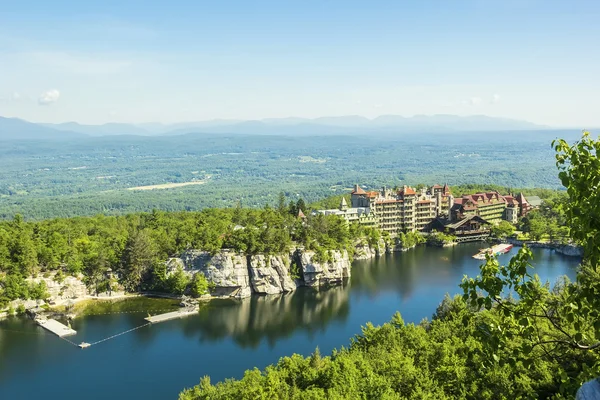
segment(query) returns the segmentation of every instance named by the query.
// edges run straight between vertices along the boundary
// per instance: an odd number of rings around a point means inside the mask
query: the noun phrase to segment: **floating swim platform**
[[[36,319],[37,324],[49,331],[60,337],[70,336],[71,335],[75,335],[77,332],[69,327],[53,319]]]

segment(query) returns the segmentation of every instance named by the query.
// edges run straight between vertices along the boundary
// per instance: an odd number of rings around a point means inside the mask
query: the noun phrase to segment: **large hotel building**
[[[418,190],[408,186],[404,186],[395,190],[384,187],[379,191],[366,191],[356,184],[351,194],[351,203],[350,208],[343,197],[338,209],[320,210],[316,212],[327,215],[339,215],[348,221],[375,227],[393,234],[410,231],[423,231],[428,229],[434,220],[449,224],[476,216],[481,220],[491,224],[497,223],[503,219],[513,223],[517,222],[518,217],[525,215],[532,207],[539,206],[540,201],[538,197],[533,196],[527,199],[520,193],[515,197],[511,195],[504,196],[496,192],[480,193],[454,198],[447,184],[443,186],[436,185]]]

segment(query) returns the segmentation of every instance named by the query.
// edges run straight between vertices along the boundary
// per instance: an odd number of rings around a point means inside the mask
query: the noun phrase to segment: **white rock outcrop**
[[[202,273],[210,283],[214,284],[213,296],[228,296],[238,298],[242,298],[250,296],[251,292],[247,261],[245,256],[233,252],[223,251],[213,255],[205,251],[193,250],[188,250],[182,254],[180,258],[172,258],[167,263],[167,267],[169,271],[182,266],[184,272],[191,276],[197,273]]]
[[[289,274],[290,256],[274,256],[256,255],[250,257],[249,272],[251,285],[254,292],[261,294],[277,294],[286,292],[290,292],[296,289],[296,285]]]
[[[343,280],[351,277],[351,266],[347,251],[341,251],[333,250],[328,252],[328,261],[315,260],[315,253],[312,251],[297,250],[294,257],[300,268],[301,268],[304,284],[312,287],[326,285],[333,285],[342,283]]]
[[[49,295],[48,302],[59,304],[67,300],[83,298],[89,294],[88,290],[81,277],[67,276],[59,282],[55,281],[53,276],[45,277],[38,276],[38,277],[26,279],[30,282],[37,284],[43,281],[45,283],[47,292]]]

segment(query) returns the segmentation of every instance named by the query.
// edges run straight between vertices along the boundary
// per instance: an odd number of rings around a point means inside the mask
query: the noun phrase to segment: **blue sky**
[[[585,128],[600,126],[599,97],[600,87],[600,1],[505,0],[375,1],[136,1],[62,1],[0,0],[0,115],[40,122],[77,121],[83,123],[128,122],[179,122],[220,118],[249,119],[296,116],[307,117],[356,114],[371,117],[386,114],[414,115],[419,114],[480,114],[522,119],[553,126]]]

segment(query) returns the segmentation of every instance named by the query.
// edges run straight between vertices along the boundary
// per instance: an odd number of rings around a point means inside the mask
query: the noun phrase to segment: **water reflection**
[[[371,320],[376,325],[388,321],[395,311],[400,311],[406,322],[417,322],[432,315],[445,293],[460,293],[458,285],[463,275],[477,276],[481,262],[472,258],[482,244],[466,244],[446,249],[421,247],[405,253],[354,263],[351,281],[344,286],[318,291],[304,287],[289,295],[254,297],[242,301],[222,300],[209,302],[197,315],[148,326],[84,350],[78,348],[45,332],[28,319],[13,318],[0,322],[0,399],[33,398],[81,399],[83,392],[86,399],[112,399],[117,392],[120,397],[152,399],[175,398],[181,389],[196,384],[201,376],[209,374],[214,381],[232,377],[240,377],[245,369],[265,366],[293,353],[308,355],[318,346],[324,354],[347,344],[350,337],[360,332],[360,326]],[[93,342],[144,324],[145,312],[127,314],[96,315],[75,319],[73,326],[79,333],[70,339],[77,343],[82,341]],[[545,249],[533,249],[535,270],[543,280],[555,281],[556,277],[567,274],[572,280],[578,260],[565,257]],[[136,298],[135,308],[148,309],[148,304]],[[508,262],[511,254],[499,257],[501,262]],[[56,382],[69,381],[68,389]],[[164,308],[162,303],[153,309]]]
[[[182,329],[187,336],[200,334],[200,342],[211,341],[217,341],[225,337],[230,337],[239,345],[244,348],[256,348],[264,338],[270,348],[274,347],[278,339],[290,337],[297,331],[304,331],[311,335],[317,332],[323,332],[328,324],[334,321],[344,322],[349,314],[349,295],[348,284],[342,286],[319,290],[307,288],[300,288],[292,293],[279,296],[257,296],[240,300],[216,300],[209,303],[200,310],[198,317],[188,318],[182,321]]]

